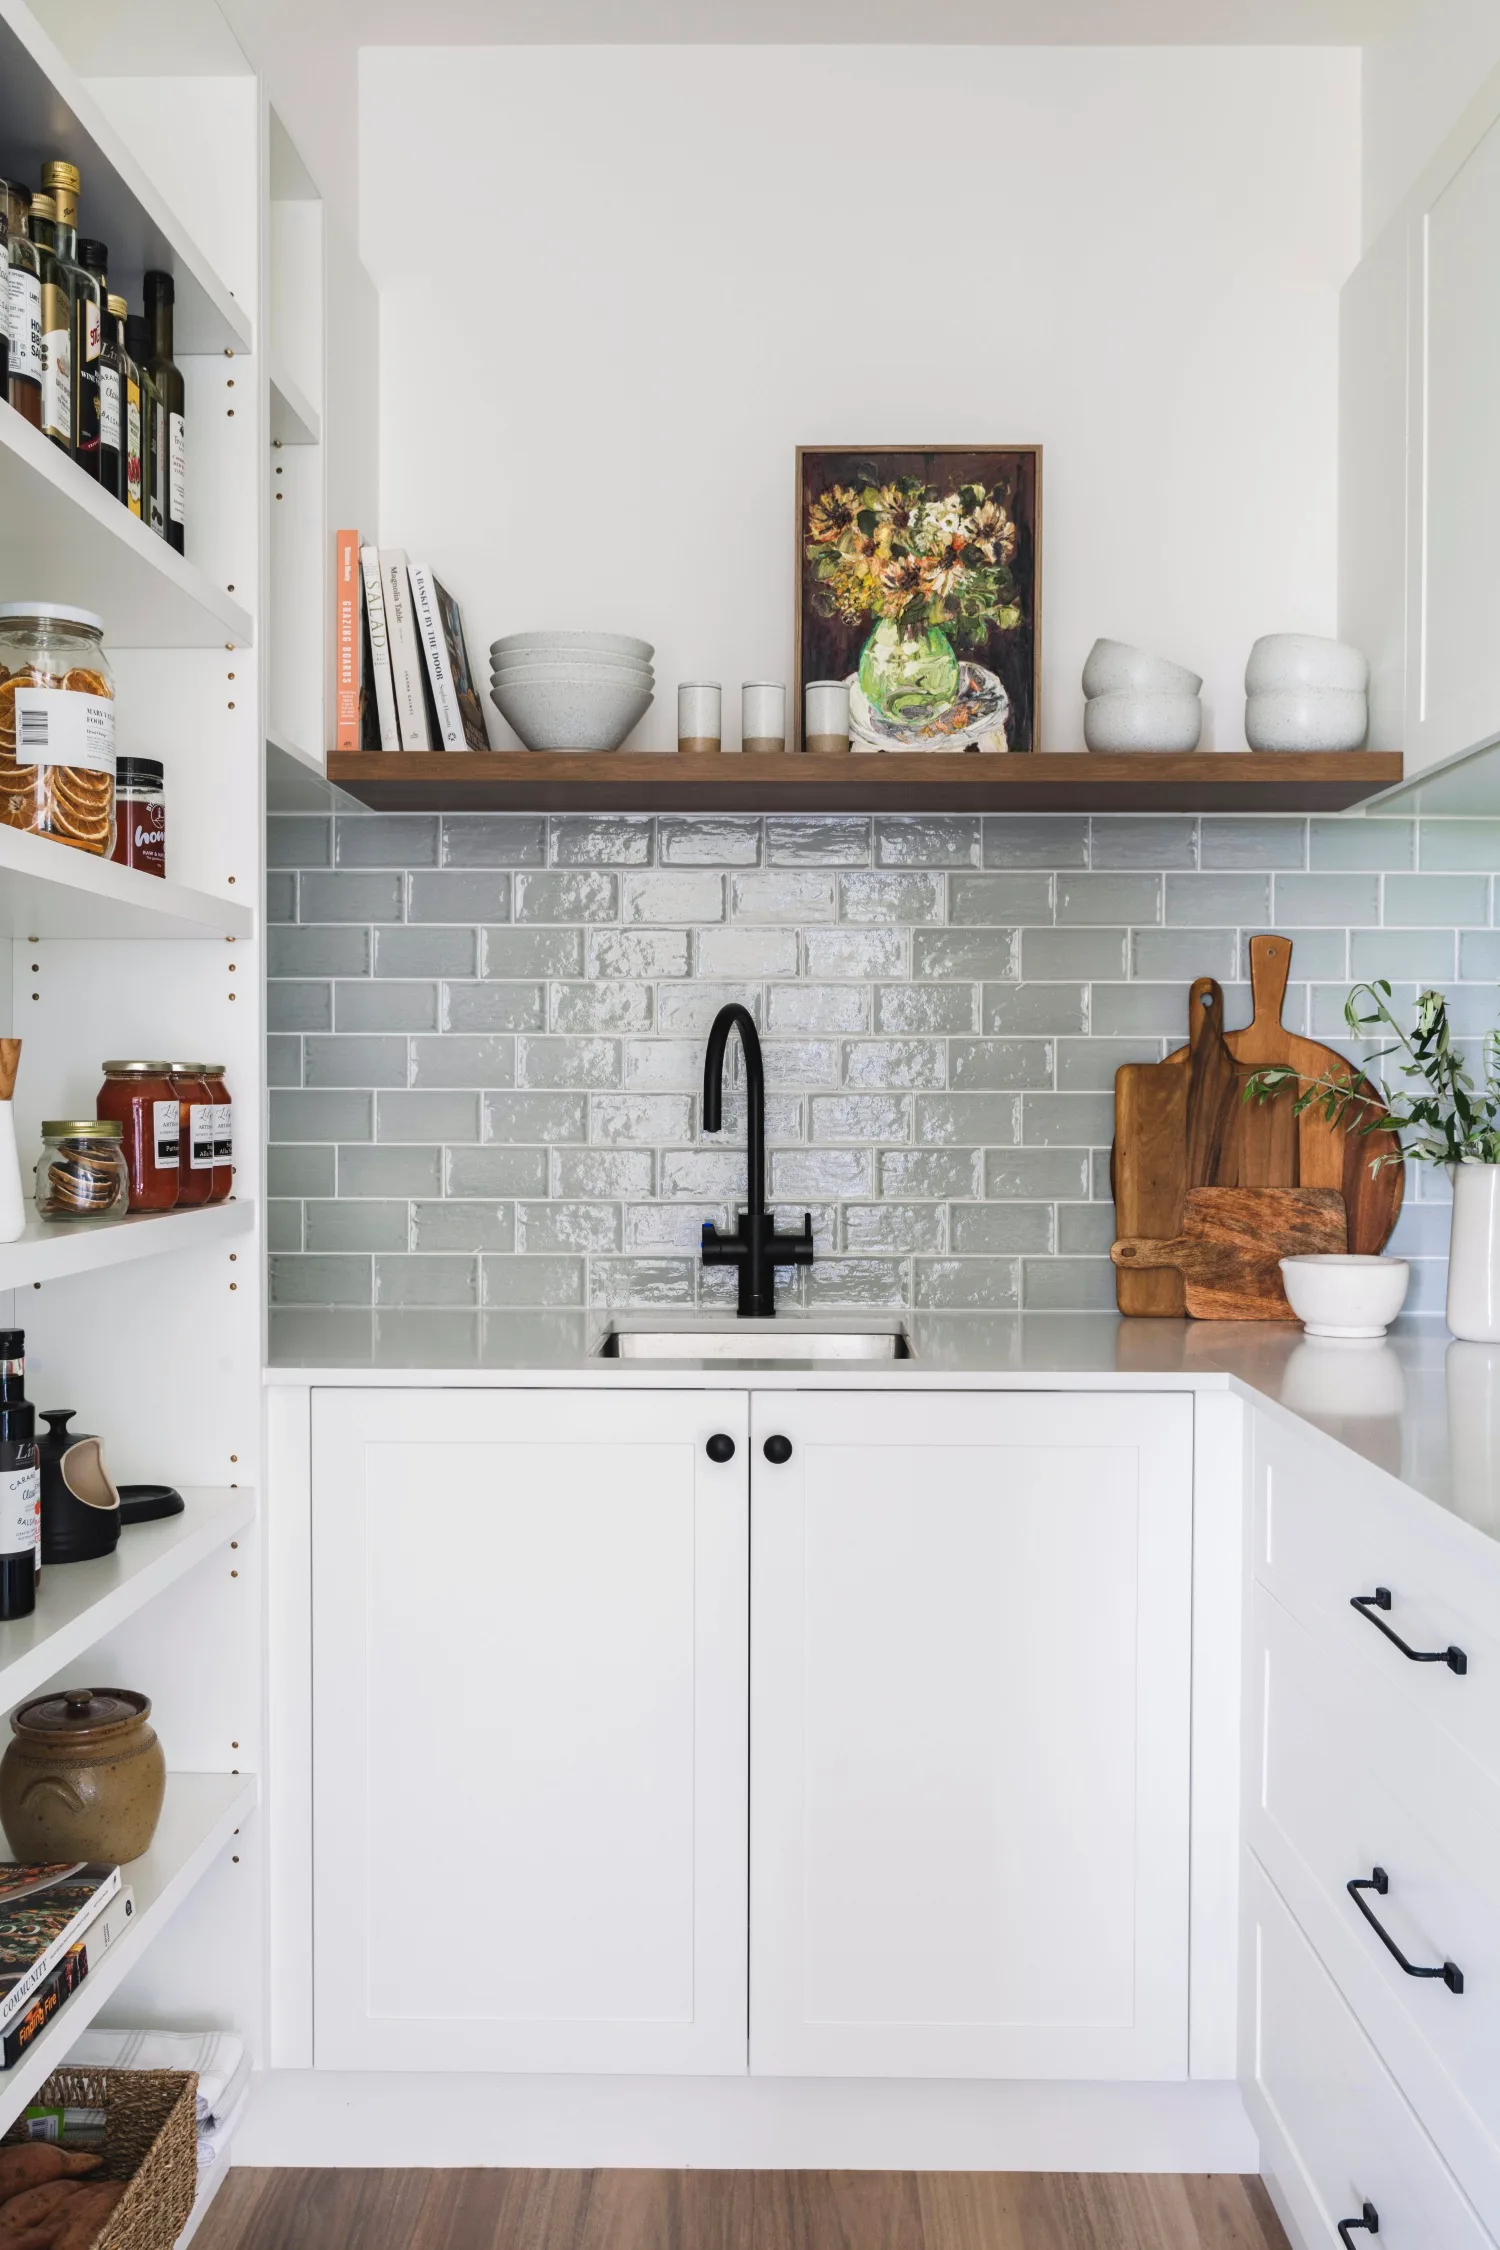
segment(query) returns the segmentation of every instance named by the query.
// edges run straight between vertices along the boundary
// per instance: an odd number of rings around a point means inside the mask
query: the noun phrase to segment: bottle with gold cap
[[[99,366],[100,438],[99,475],[101,485],[122,503],[128,503],[128,364],[124,348],[125,300],[115,295],[106,295]]]
[[[98,361],[102,338],[103,294],[97,277],[79,262],[77,243],[77,225],[80,178],[78,168],[63,160],[51,160],[42,167],[43,188],[53,196],[56,252],[68,269],[73,313],[73,340],[71,414],[73,455],[97,477],[99,416]]]
[[[150,373],[150,335],[144,315],[128,314],[126,322],[126,350],[135,372],[139,415],[138,494],[140,516],[155,532],[164,533],[161,495],[153,481],[153,454],[158,420],[155,388]]]
[[[9,217],[8,269],[6,273],[10,351],[8,385],[9,402],[34,427],[41,427],[41,319],[39,255],[27,231],[30,195],[14,181],[0,181],[0,199],[6,203]]]
[[[71,455],[73,434],[72,402],[73,342],[73,296],[68,267],[57,250],[54,204],[50,195],[39,193],[32,195],[27,229],[38,254],[41,319],[41,426],[44,433],[63,451]]]

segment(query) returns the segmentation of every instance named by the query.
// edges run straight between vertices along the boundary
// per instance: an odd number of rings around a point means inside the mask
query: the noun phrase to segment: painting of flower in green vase
[[[1036,747],[1040,649],[1039,631],[1041,447],[937,447],[921,449],[798,449],[797,709],[808,680],[848,680],[852,748],[867,751],[1031,751]]]

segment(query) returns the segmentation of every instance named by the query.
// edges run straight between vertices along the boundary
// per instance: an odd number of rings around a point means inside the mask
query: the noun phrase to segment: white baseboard
[[[262,2075],[235,2144],[234,2162],[248,2166],[595,2167],[1254,2172],[1258,2164],[1258,2144],[1234,2082],[1081,2084],[1013,2082],[436,2075],[282,2070]]]

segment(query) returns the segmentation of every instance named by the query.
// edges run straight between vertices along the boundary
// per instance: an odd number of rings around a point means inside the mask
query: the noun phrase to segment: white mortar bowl
[[[1246,667],[1245,686],[1248,695],[1292,689],[1325,689],[1366,693],[1369,679],[1369,661],[1359,649],[1330,638],[1292,633],[1262,636],[1253,645]]]
[[[1095,642],[1083,669],[1082,684],[1086,698],[1125,691],[1139,691],[1198,696],[1203,680],[1186,668],[1130,645],[1101,637]]]
[[[654,656],[654,645],[630,636],[588,631],[530,631],[500,637],[490,645],[491,660],[502,660],[523,655],[545,655],[596,661],[649,664]]]
[[[1288,1302],[1309,1336],[1337,1339],[1379,1339],[1400,1311],[1408,1291],[1411,1270],[1407,1260],[1356,1254],[1316,1254],[1283,1258],[1278,1261]]]
[[[634,681],[611,681],[596,674],[589,679],[509,679],[492,687],[491,699],[520,739],[532,750],[616,751],[653,703],[652,691]]]
[[[1245,718],[1246,740],[1253,751],[1338,751],[1358,749],[1363,743],[1368,730],[1368,704],[1364,691],[1310,688],[1258,692],[1247,697]]]
[[[1121,691],[1092,696],[1085,704],[1084,725],[1086,747],[1093,752],[1188,752],[1197,748],[1201,736],[1202,708],[1196,693],[1173,693]]]
[[[492,688],[528,683],[558,682],[586,688],[592,685],[630,687],[649,692],[654,686],[654,672],[650,667],[626,666],[582,666],[567,662],[551,664],[539,659],[532,663],[508,665],[492,669],[491,678]]]

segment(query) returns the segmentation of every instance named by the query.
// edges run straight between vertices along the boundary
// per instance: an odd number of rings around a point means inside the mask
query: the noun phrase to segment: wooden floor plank
[[[1286,2240],[1260,2180],[1230,2175],[888,2173],[497,2170],[287,2170],[232,2172],[197,2240],[202,2250],[492,2250],[1287,2250]]]

